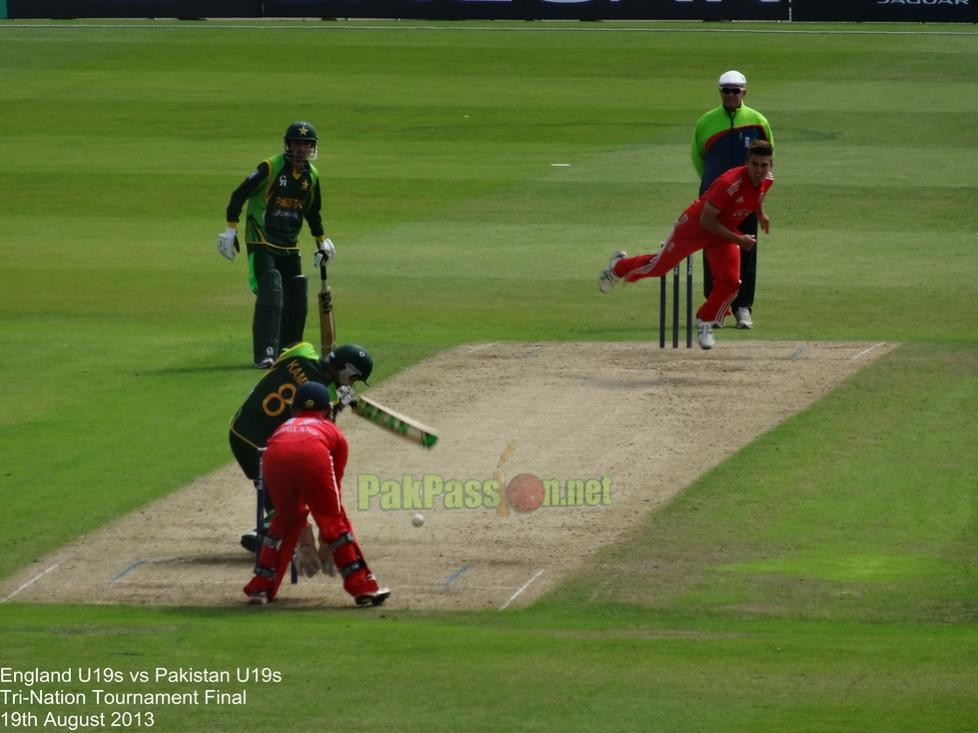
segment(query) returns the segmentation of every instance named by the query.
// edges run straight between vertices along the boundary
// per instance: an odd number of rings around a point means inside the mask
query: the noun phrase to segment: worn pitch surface
[[[351,452],[344,483],[344,501],[366,557],[381,582],[392,588],[391,607],[425,609],[505,608],[526,605],[692,481],[763,432],[817,400],[851,374],[893,348],[890,344],[734,341],[721,338],[713,351],[660,349],[649,343],[502,343],[466,345],[447,351],[387,380],[370,396],[437,429],[441,437],[434,450],[424,450],[345,412],[338,421],[350,440]],[[31,564],[0,585],[0,598],[8,602],[68,602],[224,606],[243,602],[241,588],[251,575],[252,558],[238,546],[238,537],[254,525],[254,490],[233,463]],[[277,606],[350,607],[339,581],[322,574],[283,586]],[[497,485],[527,473],[544,480],[547,502],[533,512],[499,511]],[[410,519],[423,513],[425,524],[416,529]]]

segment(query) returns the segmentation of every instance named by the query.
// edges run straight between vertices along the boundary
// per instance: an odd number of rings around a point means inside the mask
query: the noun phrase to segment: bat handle
[[[325,263],[321,263],[323,264],[320,264],[320,270],[321,280],[325,282],[327,278],[326,268]]]

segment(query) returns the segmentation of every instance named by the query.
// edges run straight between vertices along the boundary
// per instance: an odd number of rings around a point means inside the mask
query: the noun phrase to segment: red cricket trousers
[[[258,565],[276,571],[273,580],[256,573],[244,590],[246,594],[266,590],[270,599],[274,598],[288,569],[300,535],[310,513],[319,528],[321,539],[330,543],[334,562],[343,576],[344,588],[352,596],[378,591],[378,584],[364,561],[342,503],[340,480],[346,465],[334,465],[334,455],[323,438],[296,434],[279,441],[270,440],[262,461],[263,476],[276,510],[267,532],[268,537],[281,543],[277,549],[267,544],[262,546]],[[341,459],[345,464],[345,447]]]
[[[687,257],[702,249],[709,263],[713,279],[713,288],[710,295],[697,311],[697,318],[705,322],[721,322],[740,288],[740,246],[735,243],[721,241],[706,234],[702,228],[690,221],[680,221],[674,227],[658,252],[627,257],[617,262],[613,270],[614,274],[629,283],[645,278],[662,276],[667,274]]]

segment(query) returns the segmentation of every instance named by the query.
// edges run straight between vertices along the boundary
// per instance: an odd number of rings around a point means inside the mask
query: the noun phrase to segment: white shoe
[[[715,342],[712,332],[713,326],[713,322],[705,322],[697,318],[698,342],[701,348],[705,350],[709,350],[714,346]]]
[[[734,314],[736,319],[736,327],[739,329],[751,329],[753,325],[751,313],[749,309],[745,307],[740,307],[735,310]]]
[[[607,293],[622,279],[614,275],[613,268],[616,263],[627,256],[626,252],[622,251],[617,251],[611,257],[608,265],[601,273],[599,277],[598,284],[599,290],[603,293]]]
[[[268,593],[265,591],[258,591],[248,595],[247,600],[248,605],[259,606],[263,606],[269,603]]]
[[[360,594],[355,597],[355,604],[360,607],[369,606],[377,606],[382,605],[391,594],[391,590],[385,587],[381,587],[374,591]]]

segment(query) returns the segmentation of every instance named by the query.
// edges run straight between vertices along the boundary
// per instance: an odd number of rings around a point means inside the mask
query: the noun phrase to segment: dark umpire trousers
[[[752,310],[755,292],[757,257],[757,245],[749,250],[741,250],[740,278],[741,284],[737,295],[731,305],[732,310],[742,307]],[[757,236],[758,228],[756,214],[752,214],[743,221],[739,227],[740,233]],[[704,295],[708,298],[712,291],[713,283],[709,265],[704,252],[703,259],[703,281]]]

